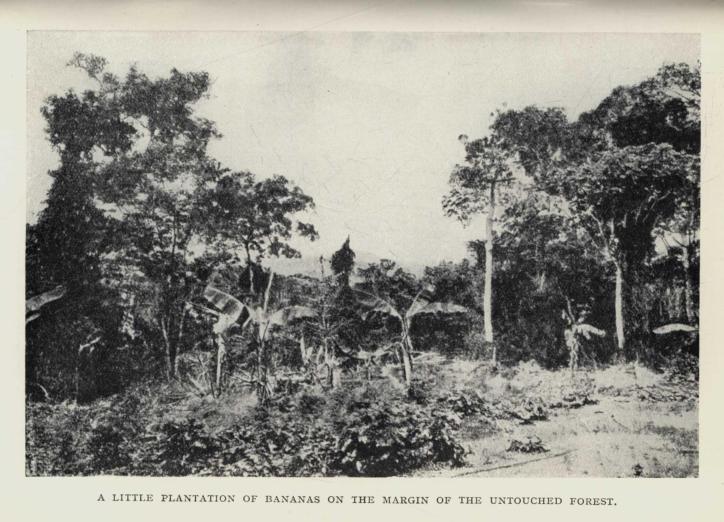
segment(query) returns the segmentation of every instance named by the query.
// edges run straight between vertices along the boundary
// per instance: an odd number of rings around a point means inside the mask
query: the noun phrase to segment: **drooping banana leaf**
[[[588,324],[576,324],[575,329],[576,333],[583,335],[585,339],[590,340],[592,335],[602,337],[606,335],[606,332]]]
[[[408,319],[413,317],[421,311],[425,307],[430,304],[430,301],[420,297],[419,293],[415,298],[413,302],[410,307],[405,314]]]
[[[269,317],[269,324],[272,325],[284,326],[298,319],[311,318],[317,317],[317,312],[312,308],[305,306],[288,306],[272,313]]]
[[[204,290],[203,296],[220,312],[219,316],[213,327],[214,334],[220,334],[226,331],[237,321],[245,307],[245,305],[231,295],[212,286],[208,285]]]
[[[696,327],[680,323],[672,323],[654,329],[651,331],[655,334],[659,335],[671,333],[676,332],[685,332],[690,333],[699,331]]]
[[[396,345],[395,343],[386,345],[379,348],[373,352],[369,352],[361,350],[354,354],[346,354],[348,356],[359,360],[368,361],[372,360],[373,361],[391,352]]]
[[[401,316],[397,309],[390,303],[383,299],[369,294],[365,294],[364,298],[360,299],[360,303],[368,309],[363,315],[363,318],[366,319],[370,316],[376,314],[383,314],[393,316],[401,319]]]
[[[65,286],[60,285],[51,290],[32,297],[26,300],[26,324],[35,319],[39,316],[38,311],[47,304],[63,297],[66,292]]]
[[[468,309],[462,306],[453,303],[429,302],[423,299],[418,299],[411,307],[406,314],[408,318],[421,314],[458,314],[467,313]]]

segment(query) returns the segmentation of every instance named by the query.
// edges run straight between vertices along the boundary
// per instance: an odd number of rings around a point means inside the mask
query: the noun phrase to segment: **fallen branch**
[[[574,449],[559,453],[531,459],[525,461],[508,464],[465,472],[453,475],[455,477],[467,476],[470,475],[487,472],[496,470],[521,466],[536,462],[564,456],[572,453],[578,450]]]

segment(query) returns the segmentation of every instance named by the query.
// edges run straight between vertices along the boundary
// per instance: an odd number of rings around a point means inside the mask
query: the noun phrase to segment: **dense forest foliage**
[[[122,77],[107,72],[105,59],[78,53],[69,64],[94,80],[95,88],[50,96],[42,108],[48,139],[61,159],[37,223],[27,226],[26,261],[26,383],[28,399],[40,409],[65,401],[81,404],[122,396],[128,422],[134,422],[130,397],[173,384],[175,393],[214,399],[249,391],[260,406],[285,411],[280,402],[291,401],[307,415],[317,415],[316,406],[293,394],[308,385],[328,392],[340,411],[360,397],[339,396],[341,388],[366,382],[380,373],[406,393],[396,400],[363,399],[370,412],[325,425],[337,437],[335,450],[324,433],[307,434],[328,456],[336,474],[386,474],[416,467],[431,450],[439,461],[458,461],[461,451],[452,438],[453,424],[433,405],[412,407],[430,384],[416,372],[419,362],[432,355],[488,362],[498,369],[531,359],[544,368],[602,365],[636,359],[658,370],[698,356],[698,327],[700,67],[671,63],[637,85],[617,87],[593,109],[572,120],[560,108],[535,106],[495,111],[488,135],[476,138],[461,137],[461,156],[452,174],[440,208],[431,209],[467,223],[475,213],[487,215],[485,236],[468,244],[471,258],[427,267],[417,276],[390,259],[362,266],[355,262],[354,235],[320,260],[318,275],[279,275],[269,269],[269,257],[300,257],[295,238],[317,240],[317,229],[296,217],[314,206],[313,196],[282,175],[265,178],[228,169],[206,153],[211,140],[224,139],[214,123],[197,115],[197,103],[209,94],[212,84],[207,73],[172,70],[166,77],[150,78],[134,66]],[[360,462],[341,452],[340,432],[360,447],[362,425],[391,425],[397,422],[432,427],[402,444],[411,453],[400,460]],[[214,437],[203,451],[221,455],[234,445],[223,437],[254,439],[270,434],[231,432]],[[169,474],[195,473],[200,470],[158,457]],[[94,463],[92,470],[149,471]],[[274,423],[300,424],[302,419],[279,413]],[[298,461],[267,473],[297,474]],[[655,335],[656,328],[673,324],[671,335]],[[333,473],[320,465],[303,473]],[[62,473],[84,473],[84,468],[60,469]],[[187,438],[201,427],[185,426]],[[166,440],[185,444],[169,431]]]

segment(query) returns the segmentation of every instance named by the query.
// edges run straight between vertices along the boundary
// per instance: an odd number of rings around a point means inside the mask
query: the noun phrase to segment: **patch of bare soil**
[[[532,365],[523,365],[511,376],[487,376],[485,396],[493,403],[504,403],[534,397],[546,405],[544,417],[527,422],[511,415],[493,418],[483,415],[472,415],[464,419],[462,431],[463,445],[468,448],[467,467],[455,469],[427,469],[418,474],[424,476],[553,477],[696,477],[698,473],[698,384],[695,380],[675,379],[634,365],[620,366],[589,372],[579,372],[574,378],[567,372],[549,372]]]

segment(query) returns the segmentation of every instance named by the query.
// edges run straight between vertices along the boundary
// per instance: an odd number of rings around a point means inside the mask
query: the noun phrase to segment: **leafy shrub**
[[[516,439],[511,440],[510,444],[507,450],[509,452],[536,453],[541,453],[549,451],[544,445],[540,438],[536,436],[529,436],[523,441]]]
[[[362,476],[391,476],[407,472],[429,462],[449,462],[455,465],[462,465],[464,451],[453,433],[459,426],[460,420],[457,415],[439,410],[425,409],[413,404],[396,400],[387,402],[359,403],[355,405],[347,424],[341,431],[337,448],[337,457],[335,463],[343,474]]]
[[[208,474],[242,476],[315,476],[333,474],[329,464],[333,457],[335,439],[328,426],[307,424],[297,421],[282,424],[266,423],[249,428],[231,429],[219,435],[225,443],[217,469],[211,469]]]
[[[190,419],[181,423],[169,422],[162,426],[157,436],[159,447],[157,458],[159,462],[159,470],[163,475],[180,476],[196,474],[201,472],[208,467],[208,460],[214,457],[222,448],[217,438],[207,433],[203,425],[197,419]]]
[[[475,390],[463,390],[456,392],[451,392],[438,397],[437,402],[443,408],[451,411],[464,418],[476,415],[482,416],[488,419],[515,419],[520,420],[522,424],[530,424],[535,421],[548,420],[548,407],[541,399],[525,397],[510,397],[493,402],[488,400],[479,392]]]
[[[447,408],[462,417],[466,417],[474,415],[485,414],[492,416],[492,411],[488,404],[480,393],[476,391],[471,391],[465,390],[457,393],[452,392],[438,397],[438,404]]]
[[[126,469],[131,463],[130,454],[124,450],[127,435],[119,425],[102,422],[93,425],[88,435],[86,448],[87,448],[88,457],[85,463],[85,468],[86,474],[92,474],[95,472],[110,471],[118,469]]]
[[[330,463],[335,449],[335,438],[330,426],[312,421],[313,412],[307,412],[297,409],[297,402],[313,402],[318,408],[318,402],[308,396],[304,398],[279,398],[265,408],[259,408],[253,414],[226,428],[213,432],[195,419],[165,422],[155,434],[153,444],[155,449],[147,458],[152,465],[152,472],[143,473],[143,468],[136,468],[132,471],[144,474],[232,476],[307,476],[332,474]]]
[[[432,462],[462,464],[464,451],[456,438],[461,416],[432,400],[420,405],[390,388],[376,384],[359,388],[347,388],[325,395],[310,391],[275,398],[263,408],[257,407],[237,417],[218,419],[218,404],[192,397],[178,399],[170,387],[133,388],[122,395],[84,406],[69,403],[28,405],[27,440],[27,472],[31,475],[96,475],[101,474],[163,476],[203,475],[222,476],[324,476],[345,475],[384,476],[404,473]]]
[[[320,414],[326,402],[323,396],[309,393],[302,393],[299,397],[298,404],[299,412],[303,414]]]
[[[27,407],[26,442],[26,472],[31,475],[56,475],[65,476],[85,474],[86,468],[84,463],[87,458],[87,450],[83,438],[88,433],[90,425],[87,408],[77,407],[74,403],[46,404],[35,404],[29,403]]]
[[[686,353],[679,353],[671,359],[668,365],[668,372],[667,372],[669,380],[676,382],[676,381],[687,380],[698,381],[699,377],[699,358],[694,355]]]
[[[519,419],[522,424],[530,424],[535,421],[548,420],[548,414],[547,407],[542,400],[535,398],[527,398],[508,410],[513,417]]]

